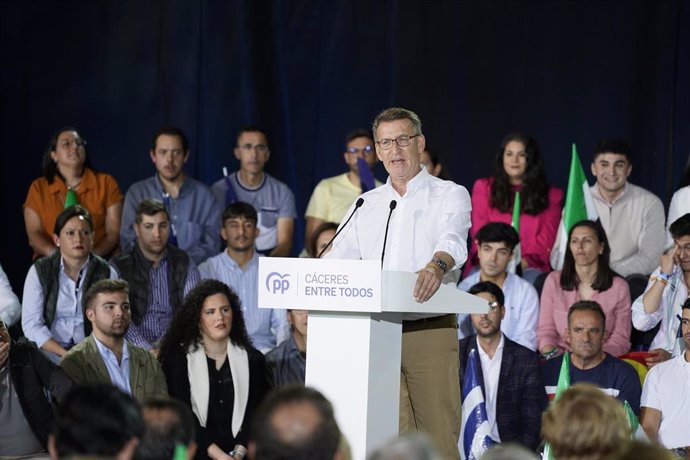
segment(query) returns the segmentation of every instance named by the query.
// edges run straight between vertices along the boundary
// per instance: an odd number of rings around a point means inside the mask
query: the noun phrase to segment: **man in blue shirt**
[[[129,293],[126,280],[101,280],[93,285],[84,296],[83,305],[85,315],[92,325],[92,334],[70,350],[60,361],[60,365],[72,380],[77,384],[96,383],[111,383],[141,403],[152,397],[166,397],[168,393],[164,375],[159,363],[152,354],[127,342],[124,337],[130,323],[130,312]]]
[[[219,235],[219,220],[220,210],[209,188],[200,182],[186,176],[183,168],[189,157],[189,148],[186,136],[179,128],[167,127],[162,129],[155,135],[150,153],[151,159],[158,172],[152,177],[133,184],[126,193],[123,209],[120,238],[121,249],[126,252],[134,245],[136,237],[134,229],[136,207],[143,200],[149,198],[161,200],[166,206],[170,219],[170,232],[169,243],[187,252],[197,265],[214,254],[220,246]]]

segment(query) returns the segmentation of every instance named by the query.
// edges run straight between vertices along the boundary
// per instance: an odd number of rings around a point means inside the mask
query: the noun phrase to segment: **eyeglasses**
[[[493,302],[488,302],[489,310],[491,312],[493,312],[497,310],[501,305],[496,301],[491,301]]]
[[[251,145],[253,144],[244,144],[240,146],[239,147],[239,148],[247,152],[254,150],[258,153],[264,153],[268,152],[269,149],[267,145],[263,144]]]
[[[388,150],[392,148],[394,142],[400,147],[405,147],[410,145],[412,139],[421,135],[417,134],[412,136],[404,135],[400,136],[395,139],[382,139],[376,143],[384,150]]]
[[[347,153],[354,154],[359,154],[361,153],[366,154],[370,154],[374,153],[374,147],[370,145],[368,145],[361,149],[360,149],[353,147],[347,149]]]
[[[87,143],[84,139],[76,138],[78,139],[66,139],[59,142],[59,146],[63,148],[68,149],[74,146],[78,148],[85,147]]]

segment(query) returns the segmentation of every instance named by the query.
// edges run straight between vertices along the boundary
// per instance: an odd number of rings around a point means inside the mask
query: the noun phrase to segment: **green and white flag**
[[[512,220],[511,224],[518,234],[520,234],[520,220],[521,198],[520,192],[516,190],[514,201]],[[516,273],[517,269],[521,262],[521,247],[519,242],[518,245],[514,248],[513,255],[507,266],[507,271],[511,273]]]
[[[554,270],[560,270],[563,265],[565,253],[568,243],[568,233],[574,224],[579,221],[587,219],[595,221],[598,219],[598,214],[593,202],[586,176],[577,152],[576,146],[573,142],[572,147],[572,154],[568,184],[564,209],[555,244],[550,257],[550,261]]]

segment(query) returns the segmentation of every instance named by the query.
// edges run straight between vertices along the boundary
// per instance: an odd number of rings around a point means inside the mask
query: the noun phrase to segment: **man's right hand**
[[[663,349],[658,348],[650,351],[650,356],[645,359],[646,365],[650,368],[660,363],[668,360],[672,358],[672,354]]]

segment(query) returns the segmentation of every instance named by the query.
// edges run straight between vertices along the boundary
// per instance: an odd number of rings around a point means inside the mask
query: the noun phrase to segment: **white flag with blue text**
[[[474,348],[469,354],[462,385],[462,420],[459,446],[462,460],[476,460],[494,443],[489,435],[490,430],[483,393],[477,377],[478,368],[477,361],[477,352]]]

